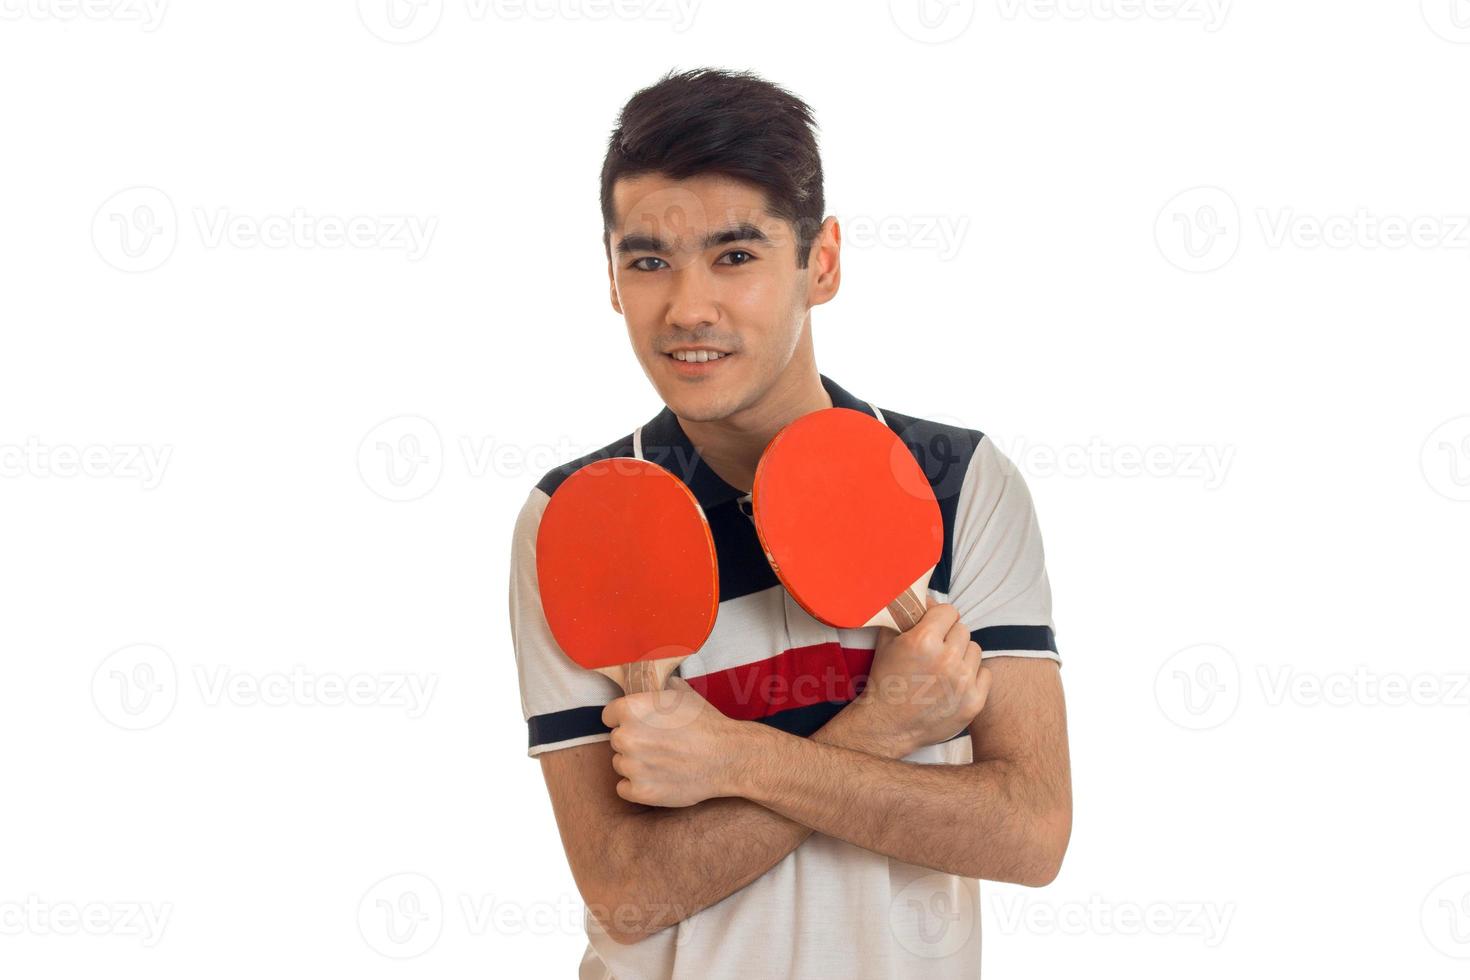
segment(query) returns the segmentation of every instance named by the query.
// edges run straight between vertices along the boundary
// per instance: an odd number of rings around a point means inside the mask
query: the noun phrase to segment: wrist
[[[891,730],[871,700],[861,698],[850,703],[811,738],[815,740],[889,759],[901,759],[917,747],[911,744],[912,740]]]
[[[775,749],[773,741],[782,734],[764,724],[754,721],[743,721],[735,723],[728,741],[729,753],[723,773],[722,795],[754,799],[754,789],[759,783],[761,766]]]

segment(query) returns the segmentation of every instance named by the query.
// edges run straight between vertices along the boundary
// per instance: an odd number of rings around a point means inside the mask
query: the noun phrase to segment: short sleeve
[[[952,604],[986,657],[1005,655],[1060,660],[1052,618],[1051,595],[1040,531],[1031,496],[1019,470],[986,438],[981,438],[970,460],[957,503],[952,537],[950,586],[947,601]]]
[[[610,730],[600,722],[603,707],[622,694],[615,683],[599,673],[583,669],[572,662],[556,643],[545,617],[538,587],[535,551],[537,532],[550,496],[537,487],[530,494],[517,519],[512,538],[509,584],[509,609],[512,640],[519,679],[523,715],[528,727],[530,757],[540,753],[610,738]]]

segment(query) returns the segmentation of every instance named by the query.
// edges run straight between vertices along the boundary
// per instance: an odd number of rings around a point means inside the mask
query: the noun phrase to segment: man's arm
[[[1071,833],[1071,794],[1064,703],[1058,665],[1049,660],[999,656],[987,662],[993,676],[989,703],[970,725],[975,762],[964,765],[917,764],[875,757],[834,744],[812,743],[762,726],[745,728],[730,772],[736,776],[727,791],[761,804],[803,826],[902,861],[960,875],[1037,886],[1049,883],[1058,873]]]
[[[733,749],[750,730],[775,731],[758,722],[732,720],[708,703],[686,681],[674,679],[670,690],[620,697],[603,709],[603,723],[614,727],[610,740],[541,756],[565,849],[583,897],[610,934],[625,942],[633,942],[715,903],[762,875],[807,838],[811,829],[727,792],[700,792],[728,782]],[[807,741],[855,755],[897,760],[919,747],[940,742],[972,722],[985,707],[991,674],[982,667],[981,650],[952,606],[927,598],[928,608],[918,624],[901,634],[880,632],[861,694]],[[636,786],[632,774],[646,799],[624,795]],[[675,706],[669,713],[653,709],[655,701]],[[660,855],[658,863],[642,860],[649,852]]]
[[[770,869],[811,835],[811,829],[755,803],[736,798],[716,798],[683,808],[652,807],[624,801],[615,790],[620,777],[611,764],[611,743],[602,741],[543,754],[539,757],[563,843],[574,876],[586,904],[612,938],[629,944],[674,924],[738,891]],[[810,738],[815,743],[842,748],[843,752],[899,759],[911,749],[902,740],[865,723],[864,704],[851,703]],[[648,854],[659,855],[656,862],[641,859]]]

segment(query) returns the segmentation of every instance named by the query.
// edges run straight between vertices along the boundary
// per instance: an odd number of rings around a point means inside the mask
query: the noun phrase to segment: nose
[[[666,318],[669,326],[684,330],[693,330],[712,325],[718,321],[719,313],[714,281],[708,270],[700,262],[690,262],[673,272],[672,286]]]

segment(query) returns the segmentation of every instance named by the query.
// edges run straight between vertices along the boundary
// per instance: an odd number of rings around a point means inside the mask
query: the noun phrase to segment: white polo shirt
[[[560,481],[588,462],[617,455],[643,458],[663,465],[686,483],[706,513],[718,554],[720,599],[715,627],[702,649],[682,663],[678,673],[726,715],[809,737],[861,692],[873,657],[878,629],[836,629],[816,621],[783,590],[766,560],[749,514],[749,497],[720,478],[700,457],[668,407],[627,437],[548,472],[531,492],[514,527],[509,597],[512,633],[531,755],[610,738],[601,709],[623,693],[610,679],[574,665],[557,646],[546,622],[537,587],[534,546],[541,515]],[[977,978],[980,970],[980,913],[978,881],[902,862],[815,832],[760,878],[707,909],[631,946],[612,941],[590,913],[584,916],[589,938],[579,980],[695,980]],[[928,476],[944,521],[944,549],[929,584],[930,596],[954,606],[988,658],[1002,655],[1058,660],[1042,542],[1031,499],[1021,475],[982,433],[876,408],[820,376],[833,404],[878,417],[901,437]],[[973,761],[968,731],[908,755],[909,762],[959,764]]]

